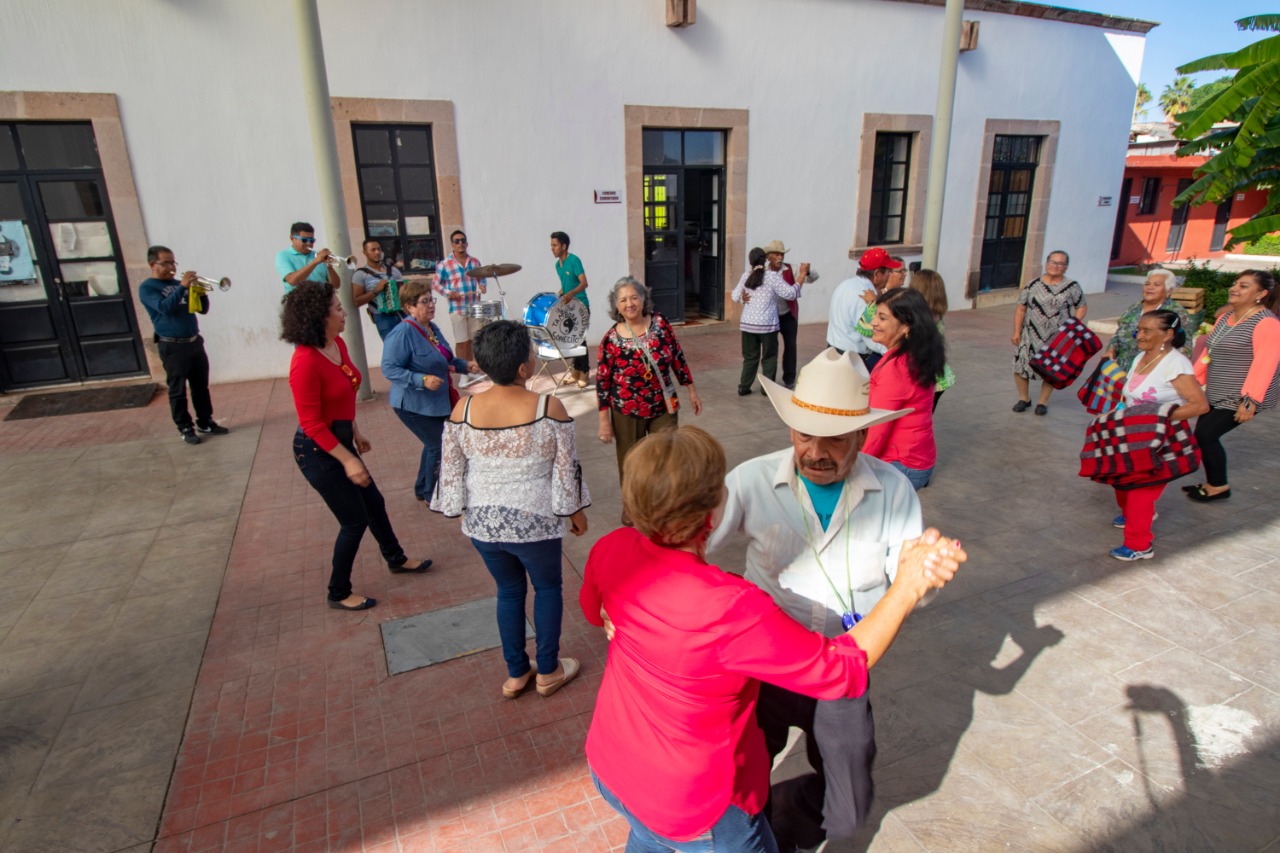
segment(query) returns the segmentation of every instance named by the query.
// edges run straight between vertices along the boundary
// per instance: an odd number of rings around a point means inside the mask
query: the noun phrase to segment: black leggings
[[[1216,487],[1228,485],[1226,452],[1221,443],[1220,438],[1240,425],[1235,419],[1235,409],[1211,408],[1209,412],[1200,416],[1197,422],[1194,434],[1200,449],[1207,483]]]

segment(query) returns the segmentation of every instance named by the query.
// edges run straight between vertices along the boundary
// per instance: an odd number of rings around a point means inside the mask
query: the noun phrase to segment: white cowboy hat
[[[766,254],[774,253],[787,254],[790,250],[786,248],[783,242],[778,240],[774,240],[765,245],[762,249]]]
[[[759,379],[776,411],[785,424],[796,431],[813,436],[834,436],[856,431],[893,420],[913,412],[913,407],[897,410],[872,409],[869,404],[869,376],[860,358],[853,352],[839,353],[835,348],[828,348],[801,369],[795,388],[791,390],[763,376]]]

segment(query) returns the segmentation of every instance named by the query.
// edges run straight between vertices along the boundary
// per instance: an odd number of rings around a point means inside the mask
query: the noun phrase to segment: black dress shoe
[[[752,394],[752,390],[749,386],[748,388],[738,388],[738,396],[746,396]]]
[[[407,559],[396,566],[388,562],[388,567],[391,572],[396,574],[407,573],[421,573],[426,571],[432,564],[434,560],[428,559],[423,561],[415,566],[409,566]]]
[[[1043,404],[1037,404],[1034,410],[1034,414],[1038,416],[1042,416],[1046,415],[1048,410],[1047,405]]]
[[[1031,407],[1031,402],[1028,400],[1020,400],[1011,408],[1013,412],[1021,413]]]
[[[1187,493],[1188,498],[1197,502],[1210,502],[1228,499],[1231,494],[1230,489],[1214,494],[1209,493],[1202,487],[1197,487],[1196,490]]]

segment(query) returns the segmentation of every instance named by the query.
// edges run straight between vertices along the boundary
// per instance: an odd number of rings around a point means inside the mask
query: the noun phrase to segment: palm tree
[[[1179,76],[1174,79],[1172,83],[1167,85],[1160,96],[1159,104],[1169,122],[1175,121],[1180,114],[1190,108],[1192,91],[1195,87],[1195,83],[1185,76]]]
[[[1144,84],[1140,83],[1137,89],[1134,113],[1134,122],[1138,121],[1146,106],[1152,99],[1152,95],[1148,87]]]

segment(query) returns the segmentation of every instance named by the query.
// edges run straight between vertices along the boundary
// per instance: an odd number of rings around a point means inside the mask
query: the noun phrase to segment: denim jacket
[[[462,373],[467,372],[467,361],[458,358],[448,361],[409,318],[390,331],[385,340],[381,366],[383,374],[391,383],[390,402],[391,407],[427,416],[446,417],[451,413],[448,388],[450,364]],[[444,382],[438,390],[430,391],[423,385],[424,375],[439,376]],[[436,324],[430,323],[430,332],[443,341],[443,336]]]

